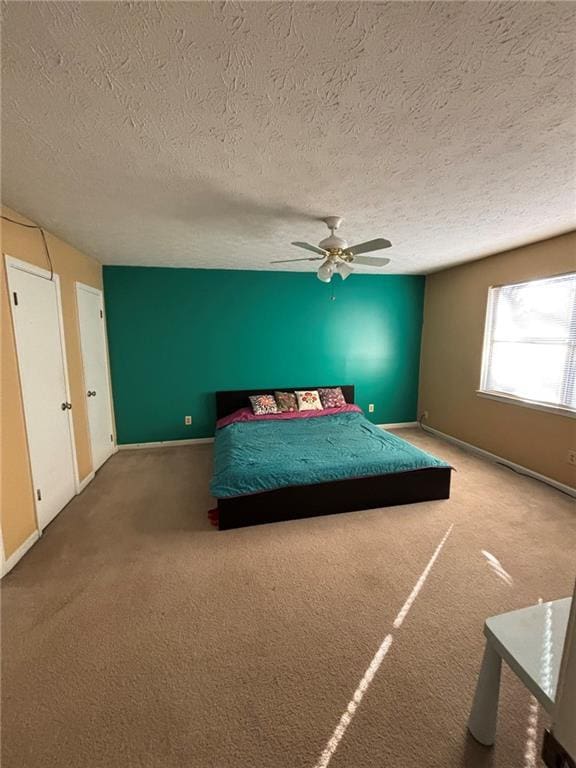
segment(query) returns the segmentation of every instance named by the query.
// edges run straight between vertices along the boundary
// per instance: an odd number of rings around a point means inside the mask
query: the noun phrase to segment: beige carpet
[[[40,541],[3,581],[2,620],[3,705],[2,768],[314,768],[379,645],[389,632],[395,638],[331,760],[330,768],[523,767],[530,696],[511,673],[504,672],[496,748],[481,748],[466,733],[466,721],[483,647],[482,622],[489,615],[572,594],[576,548],[576,513],[572,499],[540,483],[474,457],[417,430],[403,430],[401,435],[455,464],[452,500],[324,517],[226,532],[212,530],[206,519],[211,446],[201,446],[117,453],[101,470],[92,484],[59,515]],[[455,526],[401,628],[392,629],[393,621],[451,523]],[[496,556],[513,578],[512,587],[496,576],[481,553],[482,548]]]

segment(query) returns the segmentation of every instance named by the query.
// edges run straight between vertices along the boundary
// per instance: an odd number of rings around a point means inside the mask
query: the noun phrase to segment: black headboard
[[[311,387],[278,387],[261,389],[218,391],[215,393],[216,401],[216,418],[219,419],[232,413],[241,408],[249,406],[249,396],[252,395],[272,393],[275,391],[293,392],[297,390],[315,390],[321,388],[326,388],[340,386],[342,390],[346,403],[354,404],[354,385],[316,385]]]

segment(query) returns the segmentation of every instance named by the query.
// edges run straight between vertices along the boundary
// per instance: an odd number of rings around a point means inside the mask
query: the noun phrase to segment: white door
[[[113,426],[110,396],[108,362],[102,292],[94,288],[77,283],[77,302],[85,385],[93,466],[94,472],[105,462],[114,451]]]
[[[17,352],[36,505],[38,525],[41,530],[51,521],[76,493],[76,468],[71,407],[68,392],[58,276],[50,280],[44,270],[38,270],[14,259],[7,259],[7,273]]]

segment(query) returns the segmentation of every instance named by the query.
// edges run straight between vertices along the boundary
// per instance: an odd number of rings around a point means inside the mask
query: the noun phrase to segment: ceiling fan
[[[391,242],[382,238],[372,240],[348,247],[347,241],[335,234],[343,220],[340,216],[330,216],[323,219],[329,229],[331,234],[323,240],[317,246],[304,242],[292,242],[291,244],[317,254],[317,256],[273,261],[270,263],[285,263],[299,261],[323,261],[318,270],[317,277],[323,282],[329,283],[335,273],[339,274],[344,281],[353,271],[352,263],[381,267],[387,265],[391,260],[387,258],[366,256],[359,255],[391,247]]]

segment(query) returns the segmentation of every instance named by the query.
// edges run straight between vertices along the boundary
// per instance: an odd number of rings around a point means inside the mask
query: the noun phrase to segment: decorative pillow
[[[285,392],[275,391],[274,395],[278,408],[280,412],[291,412],[298,411],[298,405],[296,395],[290,392]]]
[[[323,407],[317,390],[312,390],[310,391],[296,391],[295,394],[297,398],[299,411],[316,410],[322,410]]]
[[[318,391],[323,408],[332,408],[345,406],[346,402],[341,387],[334,388],[320,388]]]
[[[275,398],[272,394],[263,394],[261,395],[249,396],[253,411],[255,415],[262,415],[274,413],[279,413]]]

